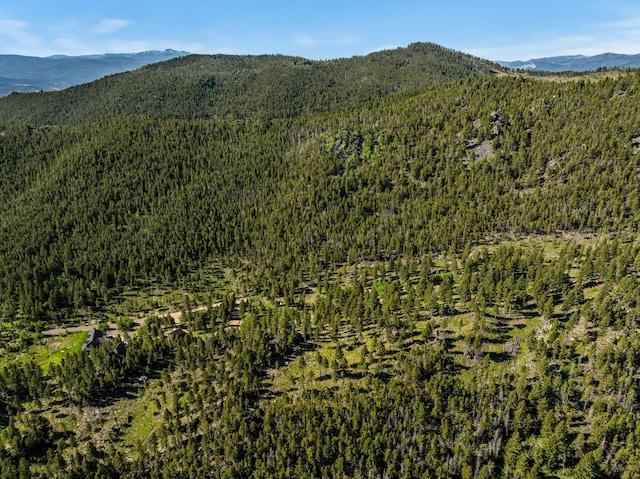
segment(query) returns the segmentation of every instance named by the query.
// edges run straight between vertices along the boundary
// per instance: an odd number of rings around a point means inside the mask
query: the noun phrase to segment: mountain
[[[282,57],[188,56],[54,93],[13,94],[0,104],[0,208],[0,469],[2,477],[199,478],[347,478],[640,477],[640,76],[638,71],[547,80],[544,76],[493,74],[498,69],[473,58],[427,44],[329,63]],[[108,331],[101,346],[82,348],[97,328]]]
[[[640,54],[631,55],[610,53],[604,53],[593,56],[574,55],[566,56],[559,56],[539,58],[526,61],[498,61],[495,62],[506,68],[536,71],[556,72],[571,71],[578,72],[593,71],[602,68],[640,68]]]
[[[137,53],[111,54],[76,56],[59,55],[47,57],[35,57],[15,55],[0,55],[0,97],[5,96],[13,92],[29,92],[59,90],[83,83],[87,83],[108,75],[133,70],[145,65],[187,55],[189,53],[168,49],[163,51],[149,51]]]
[[[189,119],[198,118],[275,118],[292,117],[311,112],[326,112],[383,97],[387,94],[413,90],[420,87],[475,76],[492,74],[502,69],[496,64],[433,44],[416,43],[404,48],[376,52],[365,56],[325,61],[313,61],[302,58],[278,55],[245,56],[223,55],[191,55],[147,66],[131,72],[115,75],[59,92],[50,92],[33,95],[15,94],[0,100],[0,121],[16,119],[39,124],[66,123],[126,114],[149,114],[160,117]]]
[[[108,290],[149,277],[181,278],[190,268],[220,255],[239,255],[261,270],[255,281],[269,279],[269,288],[281,293],[295,289],[306,269],[348,261],[375,259],[460,247],[493,235],[632,229],[640,221],[636,151],[640,120],[637,105],[638,75],[629,74],[609,83],[554,83],[510,77],[481,76],[418,89],[324,113],[302,114],[294,118],[247,118],[242,121],[163,118],[147,114],[95,118],[85,123],[39,127],[13,122],[2,131],[0,185],[0,291],[23,301],[25,310],[55,313],[73,303],[73,287],[77,279],[93,290],[86,298],[109,297]],[[48,277],[45,286],[22,293],[22,287]],[[17,95],[45,101],[53,94]],[[589,129],[581,128],[583,118],[589,118]]]

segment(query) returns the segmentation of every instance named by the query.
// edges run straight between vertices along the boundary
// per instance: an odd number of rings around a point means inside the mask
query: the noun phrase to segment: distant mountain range
[[[0,55],[0,97],[8,95],[13,92],[29,92],[59,90],[75,85],[90,82],[108,75],[133,70],[145,65],[187,55],[187,52],[168,49],[163,51],[149,51],[138,53],[106,54],[79,56],[69,56],[59,55],[47,57],[36,57],[16,55]]]
[[[571,71],[580,72],[596,70],[600,68],[640,68],[640,54],[631,55],[611,53],[604,53],[593,56],[574,55],[566,56],[558,56],[541,58],[524,61],[497,61],[498,64],[504,67],[515,69],[554,72]]]
[[[134,70],[146,65],[189,55],[189,52],[168,49],[163,51],[148,51],[137,53],[115,53],[79,56],[58,55],[47,57],[36,57],[16,55],[0,55],[0,98],[15,92],[27,93],[31,92],[62,90],[72,86],[91,82],[106,76]],[[632,55],[605,53],[600,55],[590,56],[577,55],[548,57],[521,61],[498,61],[494,63],[507,68],[551,72],[573,71],[580,72],[594,70],[604,67],[609,68],[640,68],[640,54]]]

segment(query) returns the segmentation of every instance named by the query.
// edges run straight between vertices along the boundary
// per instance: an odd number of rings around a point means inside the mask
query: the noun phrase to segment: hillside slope
[[[59,92],[11,96],[0,100],[0,122],[19,120],[35,124],[73,123],[126,114],[145,114],[166,118],[196,119],[217,118],[276,118],[291,117],[310,112],[324,112],[351,106],[391,93],[416,89],[422,86],[490,73],[501,68],[487,61],[431,44],[416,43],[406,48],[378,52],[362,57],[325,61],[312,61],[301,58],[276,55],[258,56],[194,55],[144,67],[134,72],[111,76],[87,85],[82,85]]]
[[[512,78],[479,78],[432,88],[414,96],[396,97],[360,109],[292,120],[235,122],[118,117],[76,127],[29,129],[14,124],[2,134],[0,286],[4,300],[14,303],[20,298],[22,311],[43,312],[69,307],[75,302],[73,290],[77,281],[95,292],[85,298],[89,303],[141,278],[163,277],[170,281],[218,255],[244,257],[256,272],[257,286],[280,294],[296,289],[306,272],[341,262],[422,254],[479,242],[496,235],[542,233],[557,231],[633,231],[640,222],[637,143],[640,114],[636,106],[640,77],[630,74],[615,81],[559,84]],[[591,118],[587,129],[582,119]]]
[[[289,111],[287,97],[275,97],[267,119],[226,92],[222,97],[231,118],[178,118],[187,90],[139,107],[148,114],[98,116],[80,104],[68,104],[64,118],[79,123],[36,126],[14,121],[0,126],[0,473],[1,477],[210,478],[368,477],[409,478],[574,477],[631,479],[640,475],[640,242],[636,236],[640,222],[640,74],[623,72],[612,78],[558,82],[518,76],[478,75],[391,95],[365,94],[363,103],[326,89],[328,112]],[[124,336],[81,351],[90,333],[69,328],[80,323]],[[101,87],[134,78],[140,95],[157,87],[143,82],[145,69],[77,90]],[[272,62],[272,81],[283,58],[222,58],[227,62]],[[203,59],[195,57],[175,61],[189,72]],[[11,96],[45,104],[56,95]],[[244,86],[261,84],[258,75]]]

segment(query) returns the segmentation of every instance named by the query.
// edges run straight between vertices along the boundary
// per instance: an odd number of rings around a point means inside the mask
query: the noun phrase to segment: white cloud
[[[42,44],[41,38],[31,32],[31,25],[26,22],[18,20],[0,18],[0,36],[2,47],[2,51],[15,54],[33,55],[34,50],[37,50]]]
[[[24,35],[26,30],[29,28],[29,24],[26,22],[17,20],[5,19],[0,19],[0,32],[2,32],[2,35],[18,38]]]
[[[100,22],[91,29],[92,32],[98,34],[108,34],[116,31],[126,27],[132,24],[132,22],[127,20],[121,19],[110,19],[106,18],[100,20]]]

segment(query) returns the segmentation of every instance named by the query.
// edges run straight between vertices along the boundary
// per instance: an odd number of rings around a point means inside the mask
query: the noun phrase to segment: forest
[[[0,100],[0,478],[165,478],[324,477],[447,478],[632,478],[640,475],[640,242],[636,234],[640,217],[640,74],[636,71],[605,71],[570,76],[522,74],[433,44],[416,45],[349,59],[316,62],[290,57],[187,56],[56,93],[15,94]],[[102,345],[83,347],[95,328],[107,334]]]

